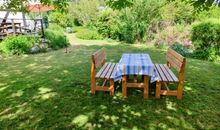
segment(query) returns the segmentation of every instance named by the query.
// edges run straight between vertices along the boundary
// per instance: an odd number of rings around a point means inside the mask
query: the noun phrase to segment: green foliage
[[[76,37],[81,39],[88,40],[102,40],[103,39],[102,35],[101,35],[95,30],[88,29],[84,28],[85,29],[80,28],[82,29],[78,30],[77,34],[76,32]]]
[[[210,19],[208,18],[213,19],[220,19],[220,14],[219,16],[220,12],[220,8],[216,7],[212,7],[208,10],[204,10],[196,15],[196,19],[200,21],[202,21],[206,19]]]
[[[82,25],[86,25],[88,24],[95,19],[96,19],[97,15],[97,7],[98,7],[100,3],[99,4],[99,0],[81,0],[79,1],[74,1],[70,3],[69,9],[68,9],[70,14],[73,15],[73,16],[77,21],[78,22]]]
[[[29,38],[25,36],[20,35],[18,36],[10,36],[3,40],[3,41],[0,45],[0,51],[1,51],[7,55],[11,55],[18,54],[16,55],[25,54],[29,52],[31,47],[33,46],[36,41],[36,39],[34,38]]]
[[[216,56],[220,54],[220,41],[220,23],[218,19],[209,19],[211,20],[204,21],[197,23],[194,24],[192,30],[192,34],[191,38],[193,42],[193,44],[195,48],[195,53],[197,58],[199,58],[213,61],[214,60]]]
[[[115,9],[120,9],[118,10],[125,8],[125,7],[129,7],[133,5],[133,1],[135,0],[116,0],[118,1],[114,0],[106,0],[108,5],[112,8]]]
[[[0,7],[0,9],[10,9],[12,11],[16,12],[21,11],[25,11],[26,7],[21,5],[27,5],[29,1],[27,0],[9,0],[11,1],[7,1],[7,3],[3,4],[4,5]],[[134,0],[105,0],[109,6],[115,9],[120,9],[132,6]],[[60,12],[65,12],[68,5],[69,0],[40,0],[40,3],[45,4],[49,4],[53,3],[56,9]],[[212,6],[215,0],[183,0],[190,3],[194,5],[194,7],[198,8],[198,10],[204,7],[206,8]],[[219,1],[220,0],[217,0],[217,1],[214,5],[218,5]]]
[[[167,43],[165,44],[171,45],[176,42],[183,43],[183,45],[189,47],[187,48],[191,48],[192,46],[191,40],[190,37],[190,32],[191,26],[187,25],[176,24],[175,26],[169,26],[165,27],[155,34],[153,35],[151,39],[153,39],[152,42],[156,45],[162,44]]]
[[[192,5],[188,3],[181,0],[173,0],[175,1],[168,2],[163,6],[162,6],[160,10],[161,12],[162,20],[167,22],[176,23],[191,23],[193,20],[193,11],[194,9]]]
[[[65,37],[64,32],[61,27],[54,25],[52,26],[51,26],[47,29],[45,31],[45,36],[48,41],[49,39],[49,46],[54,49],[57,49],[65,47],[69,45],[68,39]]]
[[[80,32],[78,31],[82,30],[86,28],[82,26],[75,26],[73,27],[72,28],[72,32],[75,33]]]
[[[68,4],[68,0],[52,0],[52,2],[56,9],[59,12],[63,14],[67,12],[67,8],[68,8],[69,4]],[[45,0],[44,0],[45,1]],[[47,0],[46,1],[47,1]]]
[[[96,27],[99,33],[100,33],[105,37],[114,39],[118,39],[120,34],[120,30],[119,26],[120,28],[119,22],[120,22],[117,16],[117,14],[118,12],[111,10],[113,9],[108,9],[106,10],[105,10],[101,12],[100,13],[98,17],[98,19],[96,23],[95,24]]]
[[[147,33],[151,24],[154,21],[156,21],[161,18],[160,17],[159,8],[163,2],[162,2],[159,0],[153,0],[155,1],[149,0],[136,0],[134,4],[131,8],[127,8],[121,11],[120,16],[120,24],[121,36],[121,40],[125,40],[126,42],[133,43],[136,41],[145,41],[147,37]],[[145,13],[147,12],[152,12],[150,13]]]
[[[186,47],[182,44],[175,42],[177,43],[174,43],[171,47],[171,48],[180,54],[185,57],[188,57],[190,53],[190,51],[186,48],[188,47]]]
[[[106,9],[100,12],[99,13],[98,18],[96,18],[95,22],[94,26],[95,25],[99,33],[100,33],[105,37],[109,38],[122,40],[127,42],[129,43],[133,43],[137,41],[139,42],[145,41],[147,38],[147,33],[152,23],[159,20],[160,18],[159,7],[162,5],[163,1],[159,0],[150,1],[142,0],[135,0],[132,2],[133,6],[123,9],[119,11],[110,9]],[[147,12],[152,12],[150,13],[145,13]]]
[[[52,23],[55,23],[62,27],[68,27],[66,26],[71,27],[74,25],[74,18],[72,16],[58,12],[59,11],[56,11],[54,12],[49,15],[49,19],[50,19]]]
[[[55,30],[56,31],[63,32],[64,34],[64,29],[60,26],[57,24],[50,24],[48,29]]]

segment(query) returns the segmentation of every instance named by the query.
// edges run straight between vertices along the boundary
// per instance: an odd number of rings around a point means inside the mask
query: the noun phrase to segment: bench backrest
[[[175,51],[173,49],[169,48],[166,55],[167,63],[168,66],[171,67],[175,68],[179,73],[179,80],[183,80],[185,68],[186,60],[187,59]]]
[[[100,67],[104,65],[106,61],[106,52],[105,48],[101,48],[101,49],[95,52],[92,56],[92,63],[96,69],[97,66],[98,67]]]

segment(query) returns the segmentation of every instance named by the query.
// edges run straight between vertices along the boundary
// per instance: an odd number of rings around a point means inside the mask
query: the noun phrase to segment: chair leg
[[[112,79],[110,79],[110,89],[109,87],[110,91],[110,95],[113,96],[114,96],[114,80]]]
[[[178,100],[182,99],[183,91],[183,82],[180,81],[178,84],[177,93],[177,99],[180,99]]]
[[[159,81],[157,81],[156,84],[156,98],[159,99],[160,99],[161,86],[161,82]]]
[[[126,75],[123,75],[122,78],[122,95],[123,97],[127,97],[127,86],[126,81],[127,83],[126,79]]]

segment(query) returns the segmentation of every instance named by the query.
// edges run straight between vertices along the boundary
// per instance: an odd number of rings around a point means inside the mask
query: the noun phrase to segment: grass
[[[143,100],[143,95],[142,90],[134,89],[129,89],[127,99],[123,99],[121,93],[121,87],[120,83],[116,83],[116,91],[114,97],[110,97],[108,93],[100,92],[93,96],[90,93],[90,57],[93,52],[104,46],[107,50],[107,60],[113,62],[118,62],[122,53],[129,52],[140,52],[149,53],[154,63],[165,63],[164,50],[157,49],[138,44],[134,45],[125,44],[109,41],[85,41],[76,39],[71,36],[70,40],[73,46],[68,49],[72,52],[68,54],[64,54],[64,50],[59,50],[41,54],[24,56],[19,57],[15,56],[2,60],[0,64],[0,129],[153,129],[211,129],[220,129],[220,101],[219,103],[220,95],[220,64],[192,59],[187,59],[187,65],[185,77],[184,96],[183,100],[179,101],[174,97],[162,97],[159,101],[154,98],[155,86],[151,84],[150,91],[150,96],[148,100]]]

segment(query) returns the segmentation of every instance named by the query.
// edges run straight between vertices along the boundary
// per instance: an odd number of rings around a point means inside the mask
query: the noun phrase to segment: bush
[[[103,39],[102,35],[101,35],[95,30],[86,29],[82,29],[80,30],[76,33],[76,37],[81,39],[88,40],[102,40]]]
[[[122,40],[124,40],[131,43],[138,41],[142,42],[147,40],[148,36],[147,38],[148,31],[149,31],[152,24],[160,20],[161,19],[160,10],[159,10],[162,5],[164,1],[162,0],[136,0],[133,6],[129,9],[128,10],[126,9],[122,12],[121,17],[121,25],[120,27]],[[147,12],[152,12],[150,13],[145,13]]]
[[[57,26],[57,28],[55,28],[55,26],[50,27],[52,26],[49,27],[49,28],[45,30],[45,35],[46,39],[50,42],[48,43],[49,47],[50,47],[54,49],[57,49],[65,47],[69,45],[68,39],[65,37],[64,32],[61,27]]]
[[[209,10],[205,10],[197,14],[196,17],[197,20],[201,21],[205,19],[214,19],[212,18],[216,19],[220,19],[220,14],[219,16],[220,8],[216,8],[215,5],[213,8],[212,6]]]
[[[100,33],[105,37],[114,39],[118,39],[120,34],[119,21],[117,16],[117,12],[112,10],[113,9],[108,9],[106,10],[105,10],[101,12],[100,13],[98,17],[98,19],[95,24],[95,25],[99,33]]]
[[[162,30],[157,32],[157,33],[152,36],[153,42],[156,45],[167,43],[170,47],[173,43],[179,42],[177,43],[182,43],[184,46],[188,48],[192,48],[192,43],[190,37],[190,30],[191,26],[181,25],[178,24],[174,26],[168,26],[166,27]]]
[[[195,48],[195,52],[194,57],[207,60],[214,61],[216,57],[220,55],[220,35],[220,23],[219,21],[214,19],[209,19],[211,20],[204,21],[197,23],[194,24],[192,30],[192,34],[191,38],[193,42],[193,44]]]
[[[63,28],[57,24],[50,24],[48,29],[58,31],[64,33],[64,28]]]
[[[98,13],[97,7],[101,6],[100,5],[100,0],[76,0],[78,1],[73,1],[69,3],[69,9],[68,9],[70,14],[72,14],[75,19],[75,23],[77,20],[77,23],[81,25],[85,25],[89,24],[89,23],[97,18],[97,11]]]
[[[68,15],[63,13],[61,13],[57,11],[53,12],[52,14],[50,14],[49,18],[51,22],[58,24],[60,26],[65,28],[66,27],[72,27],[74,24],[74,20],[73,16]]]
[[[167,4],[166,4],[161,8],[160,9],[163,22],[164,21],[172,23],[190,23],[192,22],[194,17],[193,16],[193,11],[194,9],[192,5],[184,1],[180,0],[175,0],[171,1],[168,1]]]
[[[175,42],[177,43],[174,43],[171,47],[171,48],[180,54],[185,57],[188,57],[190,53],[190,51],[182,44]]]
[[[7,55],[12,55],[17,54],[17,55],[29,53],[30,49],[34,44],[37,41],[35,40],[37,39],[28,37],[20,35],[18,36],[10,36],[3,40],[3,41],[0,45],[0,50]]]

